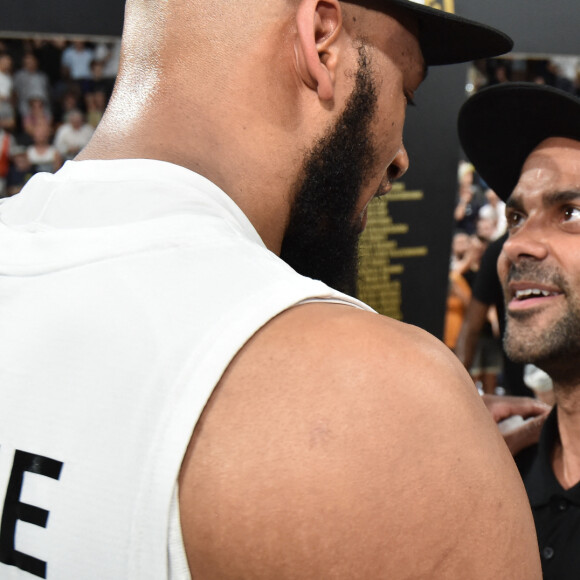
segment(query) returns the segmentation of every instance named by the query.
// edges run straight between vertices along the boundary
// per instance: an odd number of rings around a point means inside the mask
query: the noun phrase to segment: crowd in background
[[[451,349],[455,348],[467,308],[471,299],[472,289],[485,251],[491,242],[498,239],[506,232],[505,203],[481,181],[470,163],[463,161],[459,164],[458,179],[458,192],[454,215],[454,229],[451,251],[447,308],[444,341]],[[499,326],[495,309],[491,306],[488,313],[488,320],[483,331],[474,366],[470,369],[475,380],[485,386],[484,390],[494,393],[501,370],[501,353],[499,339]]]
[[[466,89],[469,95],[483,88],[505,82],[531,82],[555,87],[580,97],[580,57],[569,55],[553,55],[542,57],[527,58],[523,54],[521,58],[511,54],[509,58],[504,58],[481,60],[474,62],[469,71],[469,77]]]
[[[29,39],[0,39],[0,198],[17,194],[31,176],[40,171],[54,172],[66,161],[73,158],[87,143],[100,120],[110,97],[118,69],[120,41],[106,42],[89,42],[76,39],[33,38]]]

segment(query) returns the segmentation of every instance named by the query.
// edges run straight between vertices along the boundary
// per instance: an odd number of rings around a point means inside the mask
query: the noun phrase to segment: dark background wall
[[[527,1],[523,0],[486,0],[482,1],[464,0],[456,0],[457,12],[468,18],[485,21],[509,34],[515,41],[514,52],[580,55],[579,27],[580,23],[580,3],[576,0]]]
[[[401,317],[404,321],[421,327],[438,337],[442,335],[447,286],[449,247],[450,248],[456,190],[459,147],[454,127],[456,114],[464,99],[467,66],[457,66],[431,68],[427,79],[417,92],[415,100],[417,106],[408,109],[404,138],[410,161],[410,168],[402,180],[407,191],[419,191],[423,194],[420,200],[389,203],[388,210],[393,223],[408,226],[407,233],[390,236],[398,251],[426,247],[426,255],[416,255],[411,251],[409,257],[392,257],[389,265],[400,265],[403,272],[399,275],[401,291]]]
[[[125,0],[0,0],[0,31],[14,33],[47,33],[107,36],[120,35],[122,28],[124,5]]]

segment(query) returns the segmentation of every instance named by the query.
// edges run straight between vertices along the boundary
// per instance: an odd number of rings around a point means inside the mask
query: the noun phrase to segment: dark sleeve
[[[501,285],[497,273],[497,261],[507,234],[490,243],[482,257],[480,267],[476,276],[473,288],[473,296],[482,303],[490,305],[503,301]]]

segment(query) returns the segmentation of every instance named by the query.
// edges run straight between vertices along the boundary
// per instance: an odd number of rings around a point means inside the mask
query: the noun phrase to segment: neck
[[[305,132],[296,109],[296,88],[290,84],[281,87],[278,77],[266,78],[270,68],[257,61],[276,61],[276,55],[254,52],[220,66],[201,69],[199,63],[205,60],[198,55],[192,62],[165,58],[162,50],[154,66],[135,66],[131,59],[143,58],[130,53],[125,56],[126,66],[122,67],[111,101],[91,141],[77,159],[108,159],[137,158],[162,160],[182,166],[206,177],[230,196],[248,217],[269,249],[278,255],[289,216],[292,189],[305,147]],[[273,33],[264,36],[277,38],[281,35]]]
[[[559,436],[559,441],[553,451],[552,460],[552,466],[556,477],[564,489],[568,489],[580,482],[580,383],[575,390],[568,385],[564,388],[555,382],[554,390],[557,407],[557,412]]]
[[[174,103],[155,108],[160,114],[143,114],[139,123],[121,130],[115,121],[118,117],[114,108],[109,110],[102,120],[91,141],[76,159],[118,159],[129,158],[162,160],[184,167],[206,177],[232,198],[253,224],[267,247],[275,253],[279,253],[289,213],[290,182],[288,176],[293,175],[293,169],[275,157],[275,146],[257,133],[255,139],[249,138],[250,129],[226,123],[224,115],[219,112],[206,115],[201,119],[176,118],[161,112],[179,106]],[[271,146],[268,153],[251,146],[251,142]],[[198,108],[207,112],[212,108],[211,102]]]

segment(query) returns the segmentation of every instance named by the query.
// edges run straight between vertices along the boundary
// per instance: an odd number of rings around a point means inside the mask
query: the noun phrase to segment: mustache
[[[526,281],[532,283],[542,283],[556,286],[567,291],[567,283],[565,279],[562,275],[559,269],[551,265],[549,266],[532,261],[523,259],[516,263],[510,264],[506,280],[506,285],[512,282]]]

